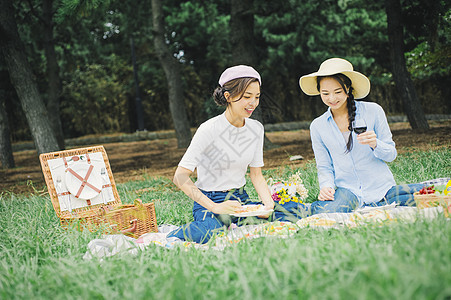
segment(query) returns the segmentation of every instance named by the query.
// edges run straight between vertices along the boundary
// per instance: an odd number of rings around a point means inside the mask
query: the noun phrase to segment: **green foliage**
[[[221,14],[219,6],[226,1],[213,1],[188,1],[175,8],[166,6],[165,11],[167,14],[164,21],[171,30],[168,34],[168,38],[171,42],[174,53],[182,63],[203,65],[203,67],[208,67],[208,64],[214,64],[210,67],[221,67],[227,65],[227,58],[230,57],[229,36],[228,23],[230,18],[228,12]],[[190,26],[194,22],[197,26]]]
[[[348,58],[365,73],[374,61],[372,54],[375,52],[374,44],[386,42],[386,37],[382,33],[386,26],[385,12],[379,7],[368,6],[364,7],[357,1],[329,1],[321,3],[317,1],[290,1],[290,4],[282,4],[277,11],[267,15],[257,16],[256,29],[269,45],[269,64],[280,64],[280,56],[292,63],[303,63],[298,66],[307,73],[316,70],[319,64],[327,58],[333,56]],[[370,39],[373,43],[370,47],[368,43]],[[287,68],[290,64],[283,63]]]
[[[261,106],[267,122],[310,120],[324,112],[323,104],[303,94],[299,89],[298,80],[300,76],[317,70],[320,63],[329,57],[342,57],[351,61],[355,69],[369,76],[372,86],[371,100],[384,104],[384,108],[392,114],[403,114],[403,109],[392,85],[391,67],[389,59],[385,9],[383,3],[360,0],[321,1],[307,0],[255,1],[254,15],[255,67],[262,75],[263,83],[262,90],[275,101],[267,101],[262,97]],[[137,96],[130,72],[130,37],[134,39],[145,125],[146,130],[169,129],[173,127],[168,105],[168,93],[165,75],[153,50],[151,7],[151,1],[115,0],[62,0],[53,2],[55,27],[54,37],[64,91],[61,104],[67,114],[72,115],[73,100],[87,95],[79,96],[80,82],[72,82],[72,78],[78,80],[79,72],[93,72],[93,66],[99,69],[111,70],[110,62],[114,59],[115,73],[106,71],[89,79],[102,81],[91,85],[108,90],[104,94],[88,92],[100,104],[104,95],[118,99],[127,94],[129,105],[121,100],[124,116],[116,121],[109,120],[105,126],[91,125],[89,130],[82,130],[81,125],[67,124],[74,118],[62,115],[66,137],[92,133],[95,126],[100,134],[116,130],[134,131],[134,100]],[[195,127],[208,118],[221,112],[210,98],[220,74],[231,63],[230,0],[184,1],[163,0],[164,19],[166,26],[166,42],[181,65],[185,100],[191,127]],[[450,95],[449,74],[450,58],[449,34],[450,7],[448,1],[406,0],[403,4],[407,64],[414,78],[429,89],[419,88],[417,93],[424,103],[433,96],[439,104],[432,107],[448,108],[446,102]],[[48,84],[42,34],[42,1],[14,1],[18,26],[41,93],[45,99]],[[25,121],[15,123],[11,122],[13,136],[24,137],[27,132],[24,128]],[[114,118],[107,115],[111,109],[106,107],[102,110],[97,109],[98,119],[108,120]],[[24,119],[23,114],[14,112],[10,120]],[[121,82],[121,87],[112,88],[111,82]],[[12,101],[16,101],[15,91],[10,91]],[[429,113],[443,113],[442,109]],[[119,66],[124,66],[124,71],[119,71]],[[125,77],[118,79],[118,72]]]
[[[56,14],[55,19],[57,23],[63,23],[67,18],[71,18],[76,19],[80,17],[84,17],[91,16],[94,11],[100,8],[105,6],[110,1],[100,0],[61,0],[61,5]]]
[[[109,60],[109,63],[104,65],[91,65],[84,69],[78,69],[73,72],[71,77],[66,79],[63,92],[65,99],[61,108],[63,119],[63,127],[70,132],[78,134],[93,134],[113,132],[129,132],[128,113],[128,94],[132,73],[131,67],[125,62],[112,55]]]
[[[191,1],[180,4],[177,8],[165,6],[165,21],[169,29],[167,35],[174,54],[184,66],[185,95],[188,112],[192,125],[196,126],[207,119],[222,112],[222,108],[217,107],[211,97],[214,88],[218,85],[217,81],[221,72],[230,65],[229,21],[230,17],[228,11],[224,12],[224,6],[228,1]],[[191,26],[194,22],[197,26]]]
[[[447,77],[451,72],[451,8],[441,17],[440,22],[442,24],[437,33],[437,38],[443,42],[435,44],[429,41],[425,41],[419,44],[413,49],[405,54],[409,71],[415,79],[425,80],[429,78],[443,77]]]
[[[299,76],[316,71],[321,62],[330,57],[340,57],[350,60],[353,64],[355,69],[369,76],[372,80],[385,70],[387,65],[386,57],[376,64],[378,53],[384,52],[388,41],[385,33],[386,21],[385,12],[380,5],[362,5],[362,1],[326,1],[321,2],[310,0],[308,1],[287,1],[268,4],[256,12],[255,33],[257,38],[261,37],[257,47],[261,61],[261,70],[264,84],[263,89],[271,94],[275,98],[282,110],[281,115],[275,114],[274,117],[277,122],[297,120],[310,120],[317,116],[324,111],[322,103],[304,95],[298,88]]]
[[[406,58],[408,65],[408,69],[414,78],[424,80],[433,77],[448,76],[451,72],[451,46],[446,46],[440,47],[434,51],[432,51],[430,46],[429,46],[428,42],[423,42],[414,49],[406,54]]]

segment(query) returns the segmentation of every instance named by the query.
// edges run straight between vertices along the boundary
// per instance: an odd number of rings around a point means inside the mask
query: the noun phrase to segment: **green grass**
[[[114,256],[101,261],[95,259],[88,261],[82,259],[89,241],[100,236],[101,232],[62,230],[48,196],[4,194],[0,196],[0,299],[258,299],[451,299],[451,222],[443,216],[434,220],[337,230],[301,230],[291,238],[263,238],[244,241],[223,250],[169,249],[153,246],[135,256]],[[158,224],[181,224],[191,220],[192,202],[167,179],[149,177],[142,181],[123,184],[118,187],[122,201],[129,204],[139,197],[145,202],[155,201]],[[444,149],[432,152],[416,152],[400,155],[390,166],[398,183],[411,183],[451,175],[451,150]],[[318,191],[315,164],[311,162],[301,169],[304,183],[310,192],[309,201],[313,201]],[[287,177],[298,170],[286,169],[264,171],[265,176]],[[252,196],[255,192],[249,183],[247,189]]]

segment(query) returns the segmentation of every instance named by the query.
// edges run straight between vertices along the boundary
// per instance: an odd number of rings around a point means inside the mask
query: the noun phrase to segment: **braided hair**
[[[350,78],[343,74],[339,73],[334,75],[326,76],[317,76],[317,88],[320,92],[320,81],[326,77],[335,79],[342,87],[345,92],[347,91],[348,99],[347,98],[348,120],[348,129],[351,133],[347,142],[346,147],[346,153],[349,153],[352,149],[353,145],[352,132],[353,128],[352,127],[352,123],[355,119],[356,113],[356,107],[353,92],[352,82]]]
[[[222,87],[220,86],[215,89],[213,93],[213,97],[215,101],[218,106],[227,106],[228,102],[224,94],[225,92],[229,92],[231,98],[235,97],[239,95],[239,98],[235,102],[239,101],[241,99],[249,85],[254,82],[259,82],[257,78],[249,77],[242,77],[244,78],[239,78],[231,80],[225,83]]]

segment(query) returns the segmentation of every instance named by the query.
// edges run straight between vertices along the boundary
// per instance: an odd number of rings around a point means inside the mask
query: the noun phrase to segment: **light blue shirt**
[[[348,189],[358,197],[360,206],[382,200],[388,190],[396,184],[392,174],[386,163],[396,159],[397,153],[383,108],[376,103],[356,101],[356,118],[364,119],[367,125],[367,131],[373,130],[377,136],[377,147],[373,150],[370,146],[359,144],[355,135],[352,131],[353,147],[350,152],[346,154],[346,143],[347,143],[332,116],[330,109],[311,123],[310,130],[312,144],[317,166],[320,189],[324,187],[339,187]]]

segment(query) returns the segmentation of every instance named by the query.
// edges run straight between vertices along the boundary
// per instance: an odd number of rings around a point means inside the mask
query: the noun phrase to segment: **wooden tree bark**
[[[5,95],[7,94],[0,90],[0,161],[2,164],[2,168],[6,169],[15,167],[11,142],[10,130],[9,127],[5,104]]]
[[[48,97],[46,105],[50,123],[54,132],[60,149],[64,149],[65,147],[64,137],[62,127],[60,116],[60,97],[62,92],[60,76],[59,75],[59,67],[55,50],[55,43],[53,31],[54,31],[53,12],[53,0],[43,0],[43,17],[44,29],[43,33],[44,37],[44,49],[47,65],[47,73],[49,85],[48,86]]]
[[[165,33],[163,20],[162,5],[161,0],[152,0],[152,9],[153,31],[154,36],[153,39],[156,53],[165,73],[168,85],[169,106],[174,125],[179,148],[184,148],[188,147],[191,140],[191,133],[185,106],[183,92],[181,73],[179,63],[165,44]]]
[[[392,71],[397,89],[402,100],[403,106],[412,129],[418,129],[425,130],[429,129],[429,126],[409,73],[407,69],[404,54],[403,26],[401,22],[402,18],[401,13],[401,7],[400,0],[385,0],[386,8],[388,31],[390,52],[390,56],[392,65]]]
[[[256,62],[254,43],[254,7],[253,0],[231,0],[230,36],[230,39],[232,51],[232,65],[243,64],[255,66]]]
[[[14,18],[14,11],[11,0],[2,0],[0,3],[0,50],[4,58],[10,77],[12,83],[20,100],[22,108],[25,114],[38,154],[55,151],[59,149],[55,135],[48,119],[48,114],[38,90],[36,82],[30,66],[25,55],[24,47],[19,36],[16,22]]]
[[[256,53],[254,45],[254,5],[253,0],[231,0],[230,36],[232,51],[232,65],[244,64],[255,67],[256,63]],[[259,121],[263,124],[264,123],[262,111],[262,105],[259,105],[252,115],[253,118]],[[264,148],[269,149],[278,147],[270,141],[265,134],[264,141]],[[264,101],[264,97],[262,97],[262,101]]]

